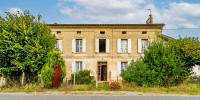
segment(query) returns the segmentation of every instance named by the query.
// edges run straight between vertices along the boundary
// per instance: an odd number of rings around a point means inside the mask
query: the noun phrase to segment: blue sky
[[[154,23],[164,23],[166,24],[163,30],[163,34],[167,35],[174,38],[178,38],[179,36],[186,37],[184,36],[193,37],[200,37],[200,0],[1,0],[0,9],[0,16],[5,17],[5,15],[3,12],[8,12],[14,13],[18,10],[21,12],[28,10],[34,15],[37,16],[39,13],[43,16],[42,20],[49,24],[56,22],[58,23],[73,24],[144,24],[150,12],[145,9],[152,9],[153,19],[154,17]]]

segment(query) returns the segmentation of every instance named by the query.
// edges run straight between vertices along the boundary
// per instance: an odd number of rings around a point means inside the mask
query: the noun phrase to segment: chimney
[[[54,22],[54,24],[59,24],[56,22]]]
[[[150,10],[150,14],[148,20],[147,18],[146,24],[153,24],[153,18],[151,13],[151,9],[148,9],[146,10]]]

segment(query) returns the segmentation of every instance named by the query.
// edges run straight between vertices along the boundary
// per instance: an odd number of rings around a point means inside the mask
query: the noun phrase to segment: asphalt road
[[[51,95],[53,94],[49,95],[47,94],[39,95],[38,94],[36,95],[32,94],[28,95],[30,94],[10,93],[2,93],[4,94],[0,94],[0,100],[200,100],[200,96],[118,96],[102,95]]]

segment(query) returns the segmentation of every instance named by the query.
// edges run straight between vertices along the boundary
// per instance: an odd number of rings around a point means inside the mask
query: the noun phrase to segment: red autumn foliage
[[[60,69],[58,68],[55,69],[55,75],[53,79],[52,77],[52,83],[53,87],[51,88],[54,88],[60,86],[61,83],[60,76],[62,76],[62,70],[58,70]]]
[[[120,89],[120,85],[119,82],[110,82],[107,86],[108,88],[113,89]]]

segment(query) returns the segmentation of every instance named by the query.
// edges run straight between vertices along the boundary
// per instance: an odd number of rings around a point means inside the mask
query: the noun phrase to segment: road
[[[63,95],[41,94],[32,94],[16,93],[1,93],[0,96],[0,100],[200,100],[200,96],[141,96],[126,96],[124,95],[120,96],[104,95]]]

